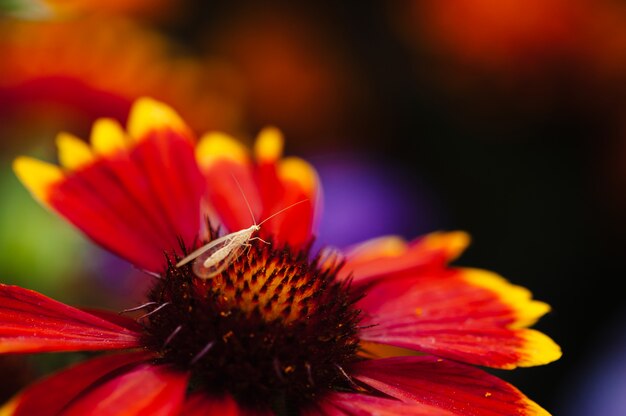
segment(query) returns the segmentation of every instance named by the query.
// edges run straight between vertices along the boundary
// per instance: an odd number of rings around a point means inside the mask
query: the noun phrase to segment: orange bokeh
[[[351,110],[367,100],[359,98],[364,92],[359,78],[346,54],[346,49],[333,33],[333,28],[319,23],[314,15],[275,6],[262,8],[252,7],[234,12],[221,24],[206,35],[206,45],[208,50],[216,50],[219,55],[228,59],[239,69],[246,84],[248,114],[252,123],[261,126],[267,124],[279,125],[290,137],[319,139],[344,127],[352,115]]]
[[[181,6],[183,2],[172,0],[62,0],[42,0],[55,17],[59,17],[64,18],[70,16],[74,16],[89,13],[98,13],[110,15],[122,15],[137,18],[160,21],[171,20],[183,12]]]
[[[140,96],[151,96],[169,103],[183,114],[193,128],[199,131],[214,129],[233,131],[240,125],[242,92],[239,78],[226,62],[209,59],[201,60],[179,50],[163,36],[126,20],[92,16],[74,20],[39,22],[17,21],[5,21],[0,24],[0,53],[4,57],[0,69],[0,113],[11,121],[17,113],[31,124],[38,120],[53,119],[58,123],[79,120],[88,124],[97,116],[111,116],[122,120],[133,100]],[[60,115],[64,117],[60,122],[56,117]]]
[[[452,1],[427,0],[406,2],[393,7],[395,20],[403,33],[413,42],[423,42],[420,46],[430,49],[436,54],[451,57],[463,63],[491,71],[512,74],[536,74],[552,66],[573,65],[584,71],[592,71],[591,76],[598,77],[614,76],[626,69],[626,4],[612,0],[458,0]]]

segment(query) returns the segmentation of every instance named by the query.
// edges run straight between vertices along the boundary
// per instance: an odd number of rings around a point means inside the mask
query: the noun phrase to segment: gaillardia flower
[[[544,415],[548,413],[509,384],[478,367],[505,369],[544,364],[559,358],[561,349],[548,337],[528,327],[549,310],[547,304],[531,299],[530,292],[486,271],[448,266],[469,242],[463,232],[434,233],[407,243],[398,237],[382,237],[345,250],[329,249],[311,253],[320,189],[315,170],[300,158],[282,158],[282,137],[273,127],[261,131],[252,151],[225,134],[209,133],[197,141],[173,109],[145,97],[133,104],[126,131],[110,119],[96,121],[90,145],[68,134],[58,136],[60,167],[28,158],[16,159],[15,172],[38,200],[73,223],[98,243],[150,273],[155,282],[144,303],[125,311],[136,316],[69,307],[32,291],[12,286],[0,285],[0,352],[15,353],[101,350],[109,352],[51,376],[20,392],[0,412],[11,415],[146,415],[247,414]],[[212,275],[196,275],[193,262],[178,264],[190,251],[221,238],[203,257],[203,267],[215,269]],[[223,236],[249,228],[279,212],[248,238],[238,241]]]

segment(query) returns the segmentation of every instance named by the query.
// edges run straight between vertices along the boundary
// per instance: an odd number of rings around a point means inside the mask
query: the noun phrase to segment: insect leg
[[[272,244],[271,243],[262,239],[263,238],[257,237],[253,237],[248,240],[248,241],[257,240],[258,240],[268,245]]]

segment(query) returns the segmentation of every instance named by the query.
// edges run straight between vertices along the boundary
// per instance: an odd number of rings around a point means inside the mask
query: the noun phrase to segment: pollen
[[[280,321],[286,325],[301,318],[313,315],[320,306],[318,298],[323,295],[329,280],[326,272],[312,268],[307,262],[292,255],[288,249],[277,251],[269,249],[259,242],[255,249],[238,257],[226,272],[206,280],[195,280],[196,290],[208,296],[216,295],[215,299],[223,313],[230,313],[235,308],[249,317],[257,315],[267,322]]]
[[[191,264],[175,267],[177,259],[171,259],[167,271],[149,293],[152,312],[144,319],[146,344],[159,353],[161,360],[191,372],[193,388],[230,394],[244,407],[299,410],[330,390],[354,390],[354,381],[345,375],[356,358],[359,341],[358,333],[359,311],[353,306],[357,299],[349,290],[349,282],[336,280],[336,274],[342,264],[329,265],[318,258],[311,258],[308,250],[294,250],[290,247],[255,240],[220,273],[209,279],[200,279],[193,273]],[[163,304],[169,305],[157,310]]]

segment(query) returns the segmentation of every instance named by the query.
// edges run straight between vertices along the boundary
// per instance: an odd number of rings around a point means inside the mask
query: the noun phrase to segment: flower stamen
[[[139,321],[144,318],[148,317],[159,311],[165,307],[171,304],[171,302],[165,302],[153,310],[137,318],[136,321]]]
[[[229,393],[245,406],[270,410],[283,399],[298,409],[335,388],[358,391],[356,383],[347,377],[345,369],[357,359],[359,342],[357,326],[360,319],[359,311],[353,307],[355,300],[349,289],[349,282],[335,280],[335,271],[322,268],[316,259],[310,261],[308,251],[294,251],[289,246],[277,244],[272,240],[250,239],[250,246],[220,273],[208,280],[197,278],[190,263],[177,268],[177,259],[171,259],[163,279],[156,282],[148,298],[159,306],[147,314],[145,342],[160,355],[163,362],[172,364],[190,372],[194,389]]]
[[[150,301],[152,302],[147,302],[143,304],[136,307],[125,309],[118,313],[121,314],[137,311],[145,308],[149,306],[155,305],[158,302],[154,302]]]
[[[190,365],[194,365],[211,350],[215,343],[215,341],[210,341],[201,351],[196,354],[190,362]]]
[[[166,339],[163,345],[163,348],[165,348],[183,328],[183,327],[182,323],[180,326],[179,324]]]

